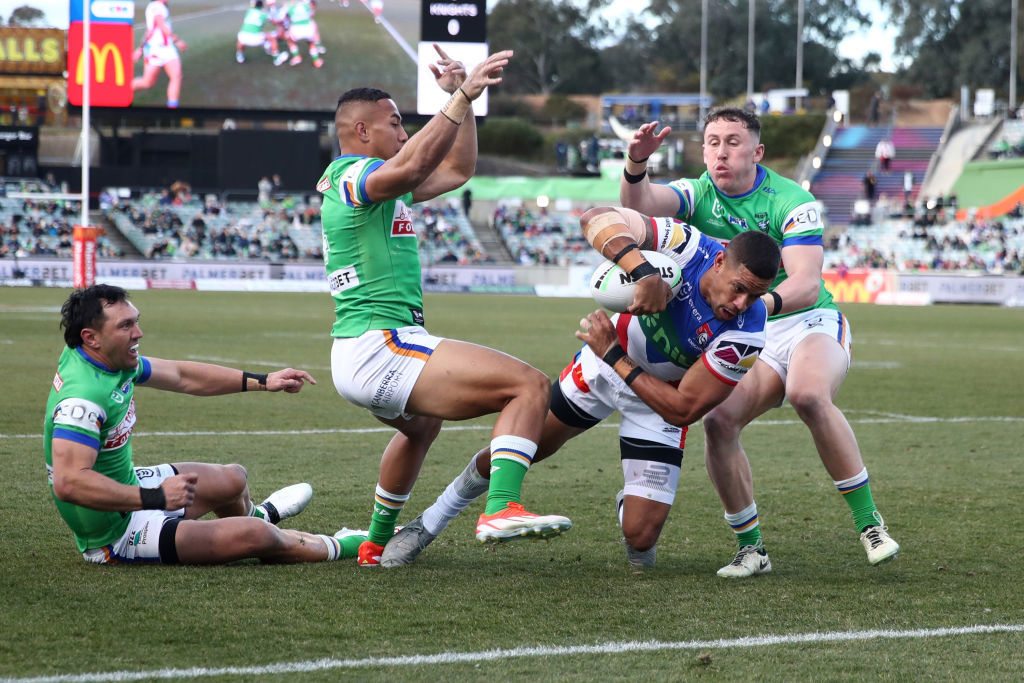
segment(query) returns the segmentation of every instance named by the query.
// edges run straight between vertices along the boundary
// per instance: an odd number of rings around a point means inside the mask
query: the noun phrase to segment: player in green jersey
[[[461,187],[474,173],[477,155],[477,136],[472,104],[488,86],[498,83],[512,51],[495,52],[467,74],[465,68],[435,45],[440,60],[429,65],[440,87],[452,97],[412,138],[405,133],[398,107],[385,91],[367,88],[352,89],[340,97],[335,119],[341,155],[327,168],[316,187],[322,194],[323,251],[330,291],[335,301],[336,320],[333,327],[332,372],[336,389],[346,399],[369,410],[380,421],[398,430],[382,457],[368,539],[359,550],[359,565],[376,567],[410,493],[426,453],[446,419],[466,419],[498,413],[491,437],[492,473],[487,505],[477,524],[477,540],[491,542],[558,535],[572,525],[567,518],[556,515],[538,516],[519,504],[522,481],[536,452],[551,392],[545,375],[522,361],[492,349],[428,334],[425,328],[418,244],[409,206]]]
[[[646,160],[661,144],[672,129],[657,131],[658,121],[642,125],[631,140],[620,190],[621,204],[653,216],[674,216],[725,242],[743,230],[760,230],[772,236],[782,248],[782,267],[771,291],[762,297],[770,314],[766,346],[754,366],[728,398],[704,418],[707,469],[725,508],[725,517],[734,530],[740,548],[733,561],[718,571],[721,576],[739,578],[765,573],[770,567],[762,542],[749,462],[739,440],[743,426],[787,398],[810,431],[822,462],[848,506],[871,565],[896,558],[900,547],[890,536],[872,498],[868,475],[854,434],[845,416],[832,402],[850,367],[850,327],[824,286],[822,277],[823,249],[821,216],[814,197],[795,183],[760,165],[764,153],[758,117],[735,107],[710,112],[704,120],[703,153],[707,171],[696,179],[681,179],[667,185],[652,184],[646,174]]]
[[[306,382],[316,383],[308,373],[290,368],[263,375],[208,364],[141,357],[139,313],[122,288],[102,284],[72,293],[61,309],[65,343],[49,395],[44,426],[44,446],[48,478],[58,511],[73,533],[79,550],[90,563],[214,564],[255,557],[268,562],[311,562],[353,557],[359,543],[340,531],[337,538],[278,528],[275,524],[304,510],[313,493],[308,484],[298,484],[279,490],[258,506],[250,498],[245,468],[237,464],[223,465],[189,462],[135,468],[132,458],[132,433],[136,420],[134,393],[135,385],[196,395],[214,395],[259,390],[298,393]],[[212,511],[219,519],[199,520]]]

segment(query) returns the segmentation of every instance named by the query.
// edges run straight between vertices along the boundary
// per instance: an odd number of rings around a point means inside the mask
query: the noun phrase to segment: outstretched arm
[[[305,382],[316,384],[315,380],[305,371],[288,368],[267,374],[250,373],[222,366],[197,362],[168,360],[149,358],[152,373],[143,386],[201,396],[209,396],[251,391],[282,391],[298,394]]]
[[[438,114],[429,120],[425,126],[408,140],[397,154],[368,176],[366,186],[367,195],[376,202],[397,198],[408,192],[414,192],[414,201],[423,201],[455,188],[465,182],[476,168],[476,135],[475,120],[465,121],[472,118],[472,103],[488,86],[500,83],[502,70],[513,54],[510,50],[495,53],[482,62],[457,86],[461,64],[448,59],[438,47],[444,72],[431,65],[442,89],[451,88],[451,97]],[[451,168],[436,179],[432,178],[451,153],[463,158]]]
[[[647,160],[660,146],[671,131],[669,126],[655,134],[659,121],[655,121],[642,125],[635,133],[627,148],[627,157],[623,177],[620,181],[620,202],[624,206],[651,216],[675,216],[679,210],[679,199],[675,192],[668,187],[651,183],[647,171]]]

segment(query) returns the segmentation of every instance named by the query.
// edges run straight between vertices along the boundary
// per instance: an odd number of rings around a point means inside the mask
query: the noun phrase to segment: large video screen
[[[434,114],[447,96],[433,92],[437,89],[423,55],[434,56],[433,41],[470,67],[486,57],[486,3],[482,0],[453,1],[427,0],[250,0],[221,2],[214,0],[135,1],[134,47],[141,46],[157,14],[164,14],[173,32],[183,43],[158,48],[165,54],[139,58],[134,64],[132,107],[168,107],[170,74],[176,67],[159,65],[160,58],[179,58],[181,83],[176,106],[185,109],[209,109],[283,111],[333,111],[338,95],[353,87],[376,87],[390,92],[402,112]],[[69,0],[25,0],[27,5],[52,6]],[[478,116],[486,113],[485,98],[474,106]]]

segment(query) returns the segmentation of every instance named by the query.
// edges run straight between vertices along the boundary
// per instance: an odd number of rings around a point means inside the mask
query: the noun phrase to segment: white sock
[[[434,503],[422,513],[424,529],[435,536],[445,529],[450,522],[475,499],[488,491],[489,480],[478,473],[476,464],[479,453],[473,457],[461,474],[447,486],[443,493],[438,497]]]
[[[341,554],[341,545],[339,541],[331,536],[323,535],[317,535],[317,537],[321,539],[327,548],[328,555],[325,561],[333,561],[339,559]]]

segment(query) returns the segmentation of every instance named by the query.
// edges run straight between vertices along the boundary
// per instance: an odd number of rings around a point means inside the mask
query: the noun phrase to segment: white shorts
[[[371,330],[357,337],[335,338],[331,354],[331,364],[334,383],[339,394],[349,401],[368,410],[376,416],[391,419],[405,414],[406,403],[429,357],[444,339],[430,335],[421,326],[408,326],[397,329]]]
[[[263,46],[266,41],[266,38],[264,34],[260,32],[237,32],[237,42],[243,46],[254,47]]]
[[[172,61],[181,59],[177,49],[173,44],[163,45],[151,45],[147,44],[144,48],[144,61],[147,66],[157,67],[161,67]]]
[[[790,358],[799,343],[811,334],[825,334],[836,340],[844,351],[847,359],[847,371],[850,365],[852,340],[848,320],[838,309],[813,309],[808,311],[777,320],[768,322],[766,326],[767,344],[758,357],[778,373],[784,383],[786,380]]]
[[[288,30],[288,34],[292,41],[314,41],[316,33],[316,26],[311,23],[303,25],[293,25]]]
[[[681,460],[687,431],[666,421],[638,397],[612,369],[595,355],[586,345],[560,375],[557,389],[570,405],[562,407],[555,412],[564,423],[562,412],[573,409],[578,419],[567,418],[571,426],[588,427],[606,418],[617,409],[621,415],[619,439],[628,443],[659,444],[668,448],[658,450],[660,459],[622,458],[624,493],[672,505],[677,488],[680,470],[679,464],[663,462],[665,453],[669,453]],[[645,447],[633,445],[633,453],[642,454]]]
[[[83,552],[83,557],[89,562],[102,564],[149,563],[159,563],[163,561],[176,564],[176,558],[161,558],[161,537],[165,523],[169,520],[178,520],[184,516],[184,507],[173,511],[159,510],[147,510],[133,511],[130,515],[129,523],[123,535],[115,542],[106,546],[88,549]],[[152,467],[135,467],[140,486],[150,488],[157,487],[166,479],[175,475],[175,470],[169,463]],[[170,542],[173,550],[173,534],[170,541],[165,540],[164,544]],[[168,531],[172,534],[176,523]]]

